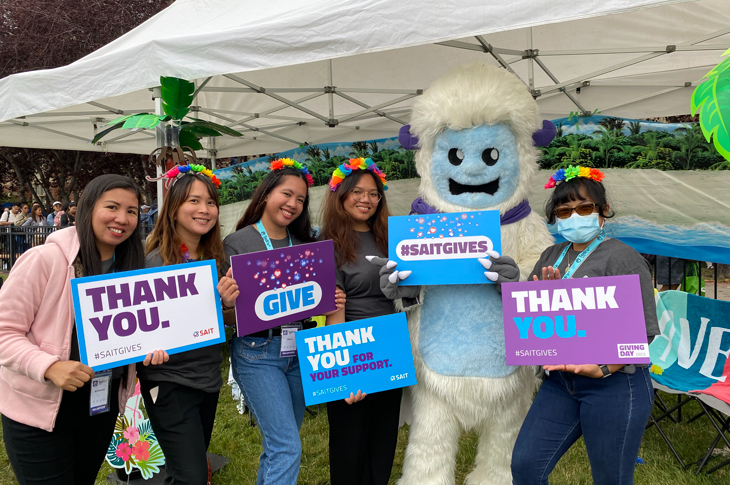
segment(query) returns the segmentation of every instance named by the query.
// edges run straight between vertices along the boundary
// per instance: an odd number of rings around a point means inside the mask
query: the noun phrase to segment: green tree
[[[599,125],[605,128],[610,131],[615,132],[617,135],[622,134],[624,127],[624,121],[622,118],[612,117],[605,117],[599,121]]]
[[[599,162],[598,166],[610,168],[610,158],[611,152],[618,150],[620,145],[617,140],[616,132],[608,129],[602,126],[599,131],[593,133],[594,139],[594,146],[596,147],[596,151],[592,153],[593,160]]]
[[[366,158],[370,156],[368,148],[368,143],[364,141],[356,141],[351,144],[351,150],[349,154],[351,158]]]
[[[368,143],[368,145],[370,150],[373,155],[379,152],[377,142],[374,140]]]
[[[706,144],[699,125],[696,125],[685,133],[685,135],[678,138],[679,150],[672,154],[672,160],[679,163],[684,170],[691,170],[693,167],[694,158],[697,153],[707,150]]]
[[[631,121],[630,120],[628,130],[629,128],[629,134],[632,135],[639,135],[641,131],[641,122],[639,121]]]
[[[560,163],[561,159],[560,154],[557,152],[562,148],[555,146],[549,146],[539,149],[542,151],[542,155],[538,163],[540,167],[544,169],[548,169]]]
[[[582,150],[589,152],[591,151],[584,148],[591,139],[583,139],[578,135],[572,134],[564,137],[565,140],[568,146],[559,148],[555,153],[562,156],[560,165],[552,168],[562,168],[565,166],[578,164],[579,162],[585,154]],[[590,161],[590,154],[588,159]]]

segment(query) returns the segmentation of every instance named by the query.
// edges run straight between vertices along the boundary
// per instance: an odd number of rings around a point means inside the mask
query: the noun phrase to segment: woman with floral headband
[[[580,436],[584,438],[595,484],[632,484],[635,464],[645,426],[653,405],[653,389],[647,366],[594,363],[583,365],[544,365],[547,376],[538,392],[519,433],[512,456],[513,484],[547,485],[549,474],[562,456]],[[547,222],[552,225],[557,221],[558,233],[568,241],[546,248],[527,280],[544,280],[638,274],[640,280],[646,330],[649,342],[659,333],[650,268],[645,259],[636,251],[622,242],[607,237],[603,230],[604,220],[613,217],[602,181],[605,175],[597,169],[573,166],[553,174],[544,188],[555,188],[545,207]]]
[[[387,187],[384,174],[371,159],[357,158],[339,166],[334,172],[330,181],[330,191],[326,198],[323,216],[323,225],[320,238],[333,240],[337,264],[336,273],[337,285],[349,296],[344,308],[327,317],[326,324],[331,325],[395,313],[394,302],[380,291],[381,267],[387,262],[388,244],[388,220],[389,212],[384,192]],[[397,442],[400,406],[402,389],[395,389],[367,395],[359,390],[347,399],[328,403],[330,477],[332,485],[385,485],[389,480]],[[410,291],[414,297],[421,287],[399,287],[400,291]],[[369,262],[372,257],[379,258],[377,265]]]
[[[153,367],[138,366],[137,371],[145,404],[153,429],[164,454],[166,463],[166,484],[185,484],[198,485],[209,483],[210,477],[206,453],[210,443],[220,390],[222,386],[221,368],[222,356],[220,343],[172,355],[166,363]],[[220,280],[217,288],[224,308],[231,308],[239,293],[238,288],[234,281],[222,271],[225,258],[219,224],[219,197],[216,189],[220,183],[210,170],[201,165],[186,165],[175,167],[160,178],[166,179],[168,190],[155,227],[147,242],[146,268],[214,259],[218,267]],[[234,316],[231,310],[223,313],[226,320]],[[214,326],[215,316],[211,316],[210,326]]]
[[[305,410],[305,402],[297,356],[281,355],[281,327],[232,338],[230,351],[233,374],[258,425],[263,437],[263,451],[260,457],[257,479],[257,485],[296,485],[301,455],[301,441],[299,433]],[[272,162],[269,173],[254,192],[250,204],[237,224],[236,231],[224,240],[226,265],[230,267],[230,258],[235,255],[282,248],[314,241],[309,212],[309,197],[308,188],[313,182],[307,168],[300,163],[290,159],[282,159]],[[315,323],[308,321],[294,321],[285,326],[299,329],[315,327]],[[338,306],[344,302],[344,295],[339,295]]]

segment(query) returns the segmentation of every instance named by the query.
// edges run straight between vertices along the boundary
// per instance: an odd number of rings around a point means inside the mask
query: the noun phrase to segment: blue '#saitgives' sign
[[[350,393],[372,393],[417,384],[409,335],[405,313],[389,315],[300,331],[295,334],[306,406],[333,401],[350,397]]]
[[[443,213],[389,217],[388,229],[389,241],[389,259],[398,263],[398,270],[411,270],[412,274],[398,284],[407,285],[490,284],[484,275],[484,269],[477,258],[487,258],[487,251],[493,250],[501,254],[501,231],[499,211],[477,211],[473,212]]]

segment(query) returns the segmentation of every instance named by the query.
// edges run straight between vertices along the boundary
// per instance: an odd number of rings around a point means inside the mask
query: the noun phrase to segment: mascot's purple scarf
[[[500,215],[500,221],[501,225],[511,224],[520,220],[530,215],[531,209],[527,200],[523,200],[521,203],[504,213]],[[419,197],[412,202],[410,215],[417,214],[436,214],[440,212],[438,211],[427,203],[420,197]]]

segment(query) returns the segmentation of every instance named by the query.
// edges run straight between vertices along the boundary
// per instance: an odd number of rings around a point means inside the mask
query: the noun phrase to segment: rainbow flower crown
[[[387,184],[385,175],[377,166],[375,162],[370,158],[354,158],[349,160],[349,163],[342,164],[334,170],[331,178],[329,184],[331,191],[335,191],[341,182],[354,170],[369,170],[375,173],[380,179],[384,187],[384,190],[387,190]]]
[[[307,167],[299,162],[288,158],[283,158],[272,161],[269,168],[273,171],[278,170],[285,168],[293,168],[301,172],[305,177],[310,188],[313,185],[314,181]]]
[[[216,188],[219,188],[221,184],[220,180],[214,175],[212,171],[203,165],[193,164],[187,165],[177,165],[164,174],[159,177],[154,178],[147,176],[146,179],[151,182],[155,182],[160,180],[165,179],[165,188],[168,189],[173,185],[175,181],[186,174],[195,175],[201,175],[209,177]]]
[[[557,182],[568,181],[576,177],[588,178],[597,182],[602,182],[606,174],[595,168],[576,166],[570,166],[564,169],[558,169],[550,178],[547,184],[543,185],[545,189],[550,189],[555,187]]]

